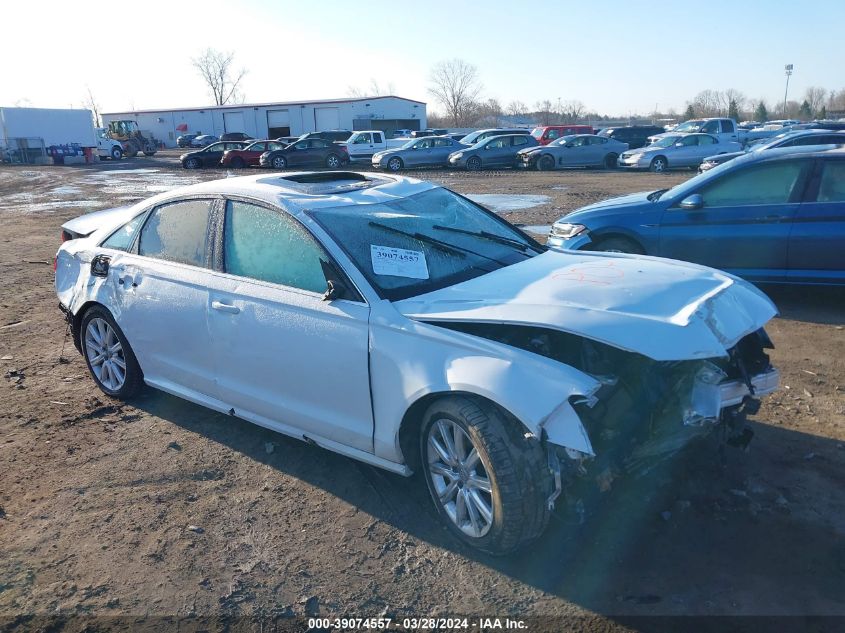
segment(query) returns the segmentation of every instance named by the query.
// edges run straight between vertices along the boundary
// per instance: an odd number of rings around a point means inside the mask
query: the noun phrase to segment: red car
[[[538,141],[540,145],[546,145],[554,141],[563,136],[577,134],[594,134],[592,126],[586,125],[568,124],[566,125],[554,125],[537,127],[532,130],[531,135]]]
[[[265,152],[283,148],[286,144],[270,140],[255,141],[242,149],[229,150],[224,153],[220,163],[223,167],[240,168],[251,166],[259,166],[259,158]]]

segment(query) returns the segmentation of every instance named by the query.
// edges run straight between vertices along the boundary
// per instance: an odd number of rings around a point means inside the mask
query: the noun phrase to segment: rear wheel
[[[83,317],[81,325],[81,340],[83,355],[89,370],[99,388],[108,396],[123,399],[129,398],[139,390],[143,384],[142,374],[135,356],[127,340],[109,312],[100,306],[94,306],[87,311]]]
[[[240,169],[245,167],[245,162],[241,157],[235,156],[230,162],[231,167],[235,169]]]
[[[644,250],[637,244],[631,240],[620,237],[614,237],[602,240],[597,243],[593,250],[607,252],[627,253],[638,254],[644,254]]]
[[[537,169],[541,171],[552,170],[555,164],[553,156],[547,155],[543,155],[538,159],[537,164]]]
[[[473,171],[480,171],[482,168],[482,162],[480,158],[474,156],[467,160],[466,166],[468,170]]]
[[[547,501],[554,486],[543,448],[536,439],[526,439],[523,427],[489,402],[467,397],[447,397],[433,403],[424,414],[420,438],[421,461],[427,485],[438,513],[450,531],[467,544],[490,553],[500,555],[512,552],[540,535],[548,524],[549,514]]]
[[[668,162],[666,158],[662,156],[658,156],[653,159],[650,164],[649,170],[653,172],[658,173],[665,172],[668,168]]]

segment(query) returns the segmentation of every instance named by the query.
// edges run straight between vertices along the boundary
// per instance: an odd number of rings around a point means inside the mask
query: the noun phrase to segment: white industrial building
[[[307,132],[339,129],[354,130],[378,129],[390,133],[397,129],[421,130],[427,127],[426,103],[395,96],[374,97],[216,106],[194,108],[128,111],[102,114],[104,125],[113,120],[135,120],[142,131],[148,131],[168,147],[175,147],[177,136],[186,133],[211,134],[219,136],[227,132],[244,132],[255,138],[275,138],[283,136],[297,136]]]

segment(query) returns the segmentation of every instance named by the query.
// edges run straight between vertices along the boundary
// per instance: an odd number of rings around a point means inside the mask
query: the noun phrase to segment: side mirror
[[[327,287],[323,297],[323,301],[331,301],[341,299],[350,299],[356,295],[348,286],[344,278],[339,272],[333,264],[327,261],[320,259],[321,267],[326,281]]]
[[[682,142],[677,142],[676,144],[675,142],[675,147],[680,148],[684,146]]]
[[[680,204],[680,208],[686,210],[698,210],[704,208],[704,202],[703,197],[699,194],[693,194],[682,200]]]

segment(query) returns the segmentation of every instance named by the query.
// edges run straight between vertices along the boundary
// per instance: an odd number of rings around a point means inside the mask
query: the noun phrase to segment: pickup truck
[[[375,130],[355,131],[345,142],[339,143],[346,146],[350,162],[371,162],[372,157],[375,153],[389,149],[401,147],[413,139],[387,139],[383,131]]]
[[[782,127],[775,130],[757,128],[750,130],[741,128],[733,118],[709,118],[693,119],[683,122],[670,131],[648,137],[648,142],[653,143],[662,138],[672,135],[694,133],[700,133],[709,134],[715,137],[721,142],[739,142],[743,147],[752,141],[773,136],[784,131]]]

